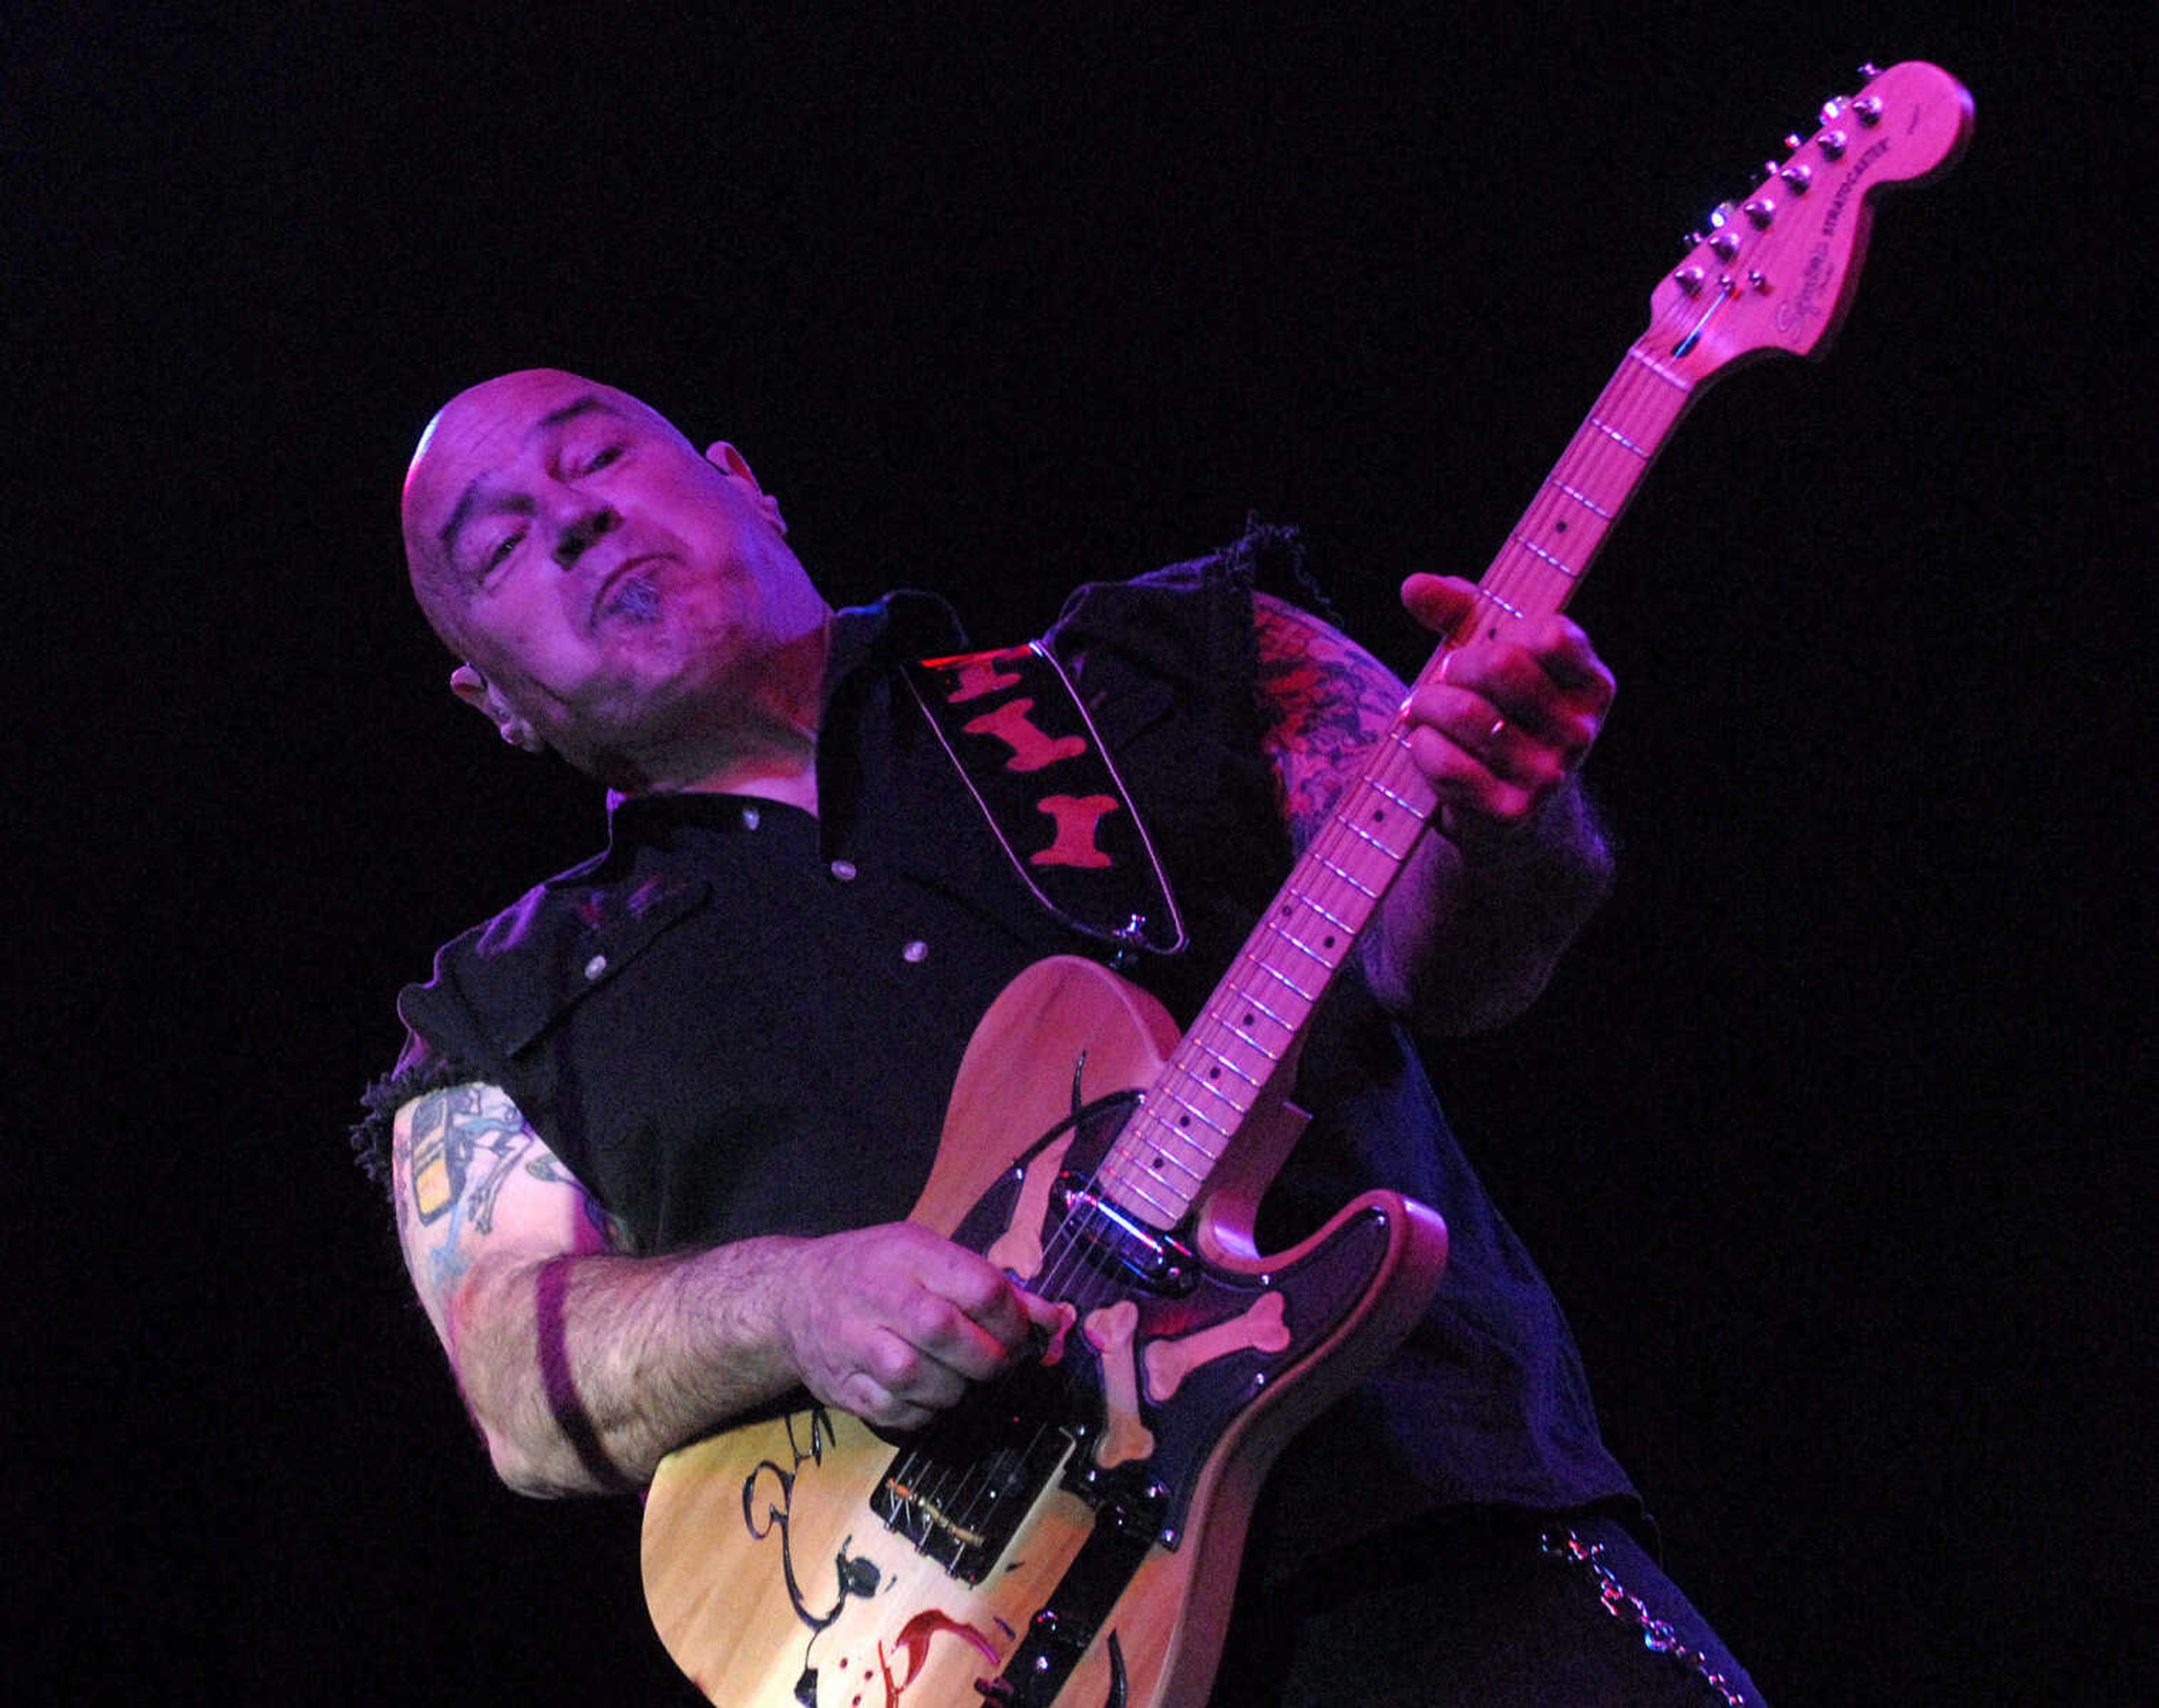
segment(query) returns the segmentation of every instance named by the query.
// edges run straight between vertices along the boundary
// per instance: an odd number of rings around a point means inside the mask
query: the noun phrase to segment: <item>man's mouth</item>
[[[595,627],[604,619],[619,616],[634,622],[650,621],[658,613],[659,596],[651,575],[656,560],[648,555],[628,560],[607,577],[597,593],[592,607],[591,623]]]

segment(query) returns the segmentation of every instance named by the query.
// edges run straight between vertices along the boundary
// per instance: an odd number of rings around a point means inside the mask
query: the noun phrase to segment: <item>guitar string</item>
[[[1562,607],[1582,578],[1673,427],[1693,399],[1690,386],[1670,396],[1673,384],[1644,353],[1646,337],[1632,348],[1478,585],[1502,608],[1522,612],[1529,589],[1543,597],[1536,616]],[[1328,917],[1334,910],[1318,901],[1325,872],[1357,894],[1362,888],[1348,872],[1405,863],[1417,838],[1401,854],[1353,827],[1339,801],[1292,872],[1286,893]],[[1037,1289],[1074,1307],[1071,1332],[1085,1333],[1084,1320],[1112,1289],[1087,1263],[1077,1216],[1068,1214],[1046,1239]],[[997,1494],[997,1478],[987,1467],[943,1471],[934,1491],[918,1493],[961,1532],[976,1531]],[[1157,1079],[1165,1085],[1179,1074],[1193,1079],[1185,1045],[1221,1064],[1241,1046],[1278,1059],[1225,1017],[1230,1002],[1213,999]],[[1403,743],[1384,739],[1380,749],[1344,791],[1344,798],[1369,791],[1395,801],[1421,820],[1429,815],[1407,806],[1416,781]],[[1569,501],[1596,515],[1581,562],[1553,562],[1530,543]],[[1292,1041],[1355,943],[1329,957],[1284,930],[1291,946],[1325,969],[1318,990],[1307,993],[1292,979],[1281,979],[1304,1012],[1287,1025]],[[1142,1104],[1114,1141],[1089,1183],[1100,1192],[1107,1169],[1130,1160],[1134,1127],[1151,1121],[1172,1141],[1182,1136],[1163,1115]],[[1265,970],[1271,908],[1224,981],[1222,995],[1247,1007],[1257,999],[1240,983],[1249,963]],[[919,1485],[931,1457],[919,1452],[908,1455],[895,1473],[903,1488]],[[1442,643],[1418,680],[1424,681],[1463,640],[1452,636]],[[1031,1458],[1054,1425],[1038,1426],[1022,1457]],[[1243,1121],[1250,1111],[1242,1100],[1219,1093]],[[1143,1385],[1136,1338],[1131,1348],[1136,1385]],[[1077,1388],[1077,1376],[1068,1371],[1060,1383],[1068,1396]],[[1652,394],[1659,395],[1665,411],[1638,406]],[[1219,1160],[1188,1139],[1212,1169]],[[1195,1195],[1178,1192],[1184,1207]],[[1383,859],[1364,851],[1376,845]]]

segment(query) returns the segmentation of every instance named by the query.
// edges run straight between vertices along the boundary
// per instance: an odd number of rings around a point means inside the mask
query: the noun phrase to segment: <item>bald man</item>
[[[1297,1091],[1314,1122],[1266,1205],[1262,1233],[1298,1238],[1364,1186],[1389,1184],[1437,1206],[1451,1232],[1447,1280],[1392,1364],[1318,1423],[1282,1460],[1257,1519],[1245,1583],[1289,1596],[1303,1617],[1241,1624],[1225,1657],[1220,1701],[1696,1700],[1744,1677],[1629,1533],[1646,1529],[1632,1485],[1601,1444],[1577,1353],[1556,1303],[1448,1133],[1402,1026],[1442,1035],[1493,1027],[1528,1004],[1609,883],[1610,860],[1577,777],[1613,697],[1612,679],[1579,627],[1560,617],[1467,645],[1415,696],[1355,644],[1285,597],[1302,577],[1294,536],[1261,529],[1218,556],[1075,593],[1043,649],[1129,817],[1141,826],[1178,941],[1122,942],[1043,893],[932,720],[913,669],[965,650],[949,610],[919,594],[835,613],[790,548],[780,508],[733,445],[695,446],[650,407],[612,387],[543,369],[507,375],[458,396],[427,429],[406,482],[402,525],[414,593],[458,662],[450,686],[518,749],[555,753],[608,791],[608,846],[443,949],[432,980],[401,1000],[409,1040],[395,1072],[371,1090],[367,1144],[387,1165],[407,1266],[500,1473],[514,1488],[552,1495],[641,1486],[672,1449],[800,1392],[888,1431],[922,1428],[1059,1333],[1068,1313],[984,1256],[903,1219],[934,1160],[942,1108],[976,1018],[1023,968],[1054,954],[1108,958],[1188,1023],[1365,752],[1401,719],[1439,810],[1310,1030]],[[1416,576],[1403,588],[1411,617],[1444,634],[1472,608],[1467,582]],[[1613,1620],[1628,1606],[1680,1633],[1654,1655]],[[1422,1642],[1377,1642],[1411,1616]],[[1333,1694],[1355,1657],[1358,1693]]]

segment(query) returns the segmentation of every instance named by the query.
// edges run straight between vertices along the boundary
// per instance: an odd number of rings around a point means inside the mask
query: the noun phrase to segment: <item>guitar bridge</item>
[[[992,1409],[986,1420],[969,1414],[945,1421],[908,1441],[870,1498],[871,1510],[887,1527],[963,1583],[976,1586],[990,1571],[1040,1493],[1052,1483],[1074,1446],[1074,1435],[1019,1410]]]

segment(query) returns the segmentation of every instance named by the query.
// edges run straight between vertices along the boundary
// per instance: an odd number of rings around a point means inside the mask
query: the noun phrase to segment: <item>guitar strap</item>
[[[1183,924],[1154,846],[1079,696],[1054,654],[1039,642],[991,651],[921,660],[903,666],[908,685],[1017,875],[1039,903],[1065,925],[1120,950],[1174,955],[1187,941]]]

